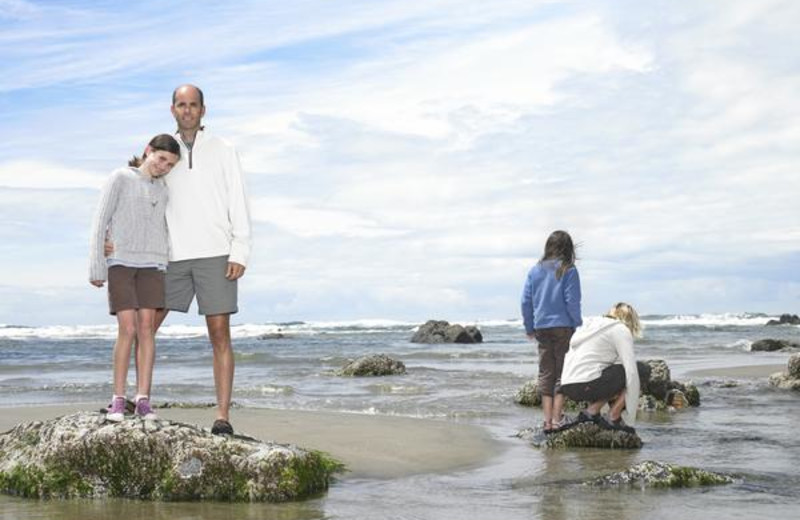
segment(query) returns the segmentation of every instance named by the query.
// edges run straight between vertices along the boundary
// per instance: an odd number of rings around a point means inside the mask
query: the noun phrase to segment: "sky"
[[[800,312],[800,31],[800,3],[790,0],[535,1],[359,0],[112,2],[0,0],[0,325],[109,324],[105,292],[88,284],[88,233],[100,189],[110,172],[141,152],[151,136],[176,129],[169,111],[172,89],[188,81],[205,91],[207,130],[236,144],[246,173],[254,232],[253,253],[240,287],[240,311],[233,323],[374,319],[471,321],[517,318],[523,282],[553,229],[566,229],[577,243],[585,315],[599,314],[618,301],[628,301],[645,314]],[[170,316],[170,322],[199,323],[194,308],[187,316]]]

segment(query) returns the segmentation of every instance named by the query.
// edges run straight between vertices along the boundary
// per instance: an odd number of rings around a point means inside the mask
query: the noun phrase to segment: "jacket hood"
[[[588,340],[610,328],[619,325],[625,325],[616,319],[603,316],[603,317],[590,318],[584,321],[583,325],[577,329],[570,342],[570,349],[577,349]]]

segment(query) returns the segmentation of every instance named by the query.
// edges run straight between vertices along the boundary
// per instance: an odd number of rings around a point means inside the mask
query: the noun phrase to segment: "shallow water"
[[[237,360],[235,400],[244,406],[353,412],[433,418],[482,425],[507,448],[482,468],[441,475],[422,475],[390,480],[366,480],[343,477],[323,496],[295,504],[162,504],[120,500],[94,501],[32,501],[0,496],[1,518],[120,518],[175,519],[223,518],[295,520],[325,518],[527,519],[750,518],[795,517],[800,509],[800,456],[798,394],[770,389],[765,378],[693,377],[701,392],[701,407],[669,414],[640,415],[637,428],[646,445],[641,450],[630,452],[596,450],[540,451],[511,435],[540,421],[539,411],[515,406],[512,396],[537,371],[533,345],[526,340],[518,321],[478,323],[486,341],[479,345],[419,345],[408,342],[415,324],[389,323],[250,325],[235,327]],[[110,393],[110,340],[114,333],[107,328],[18,330],[8,326],[0,331],[0,406],[98,401]],[[646,339],[636,345],[638,359],[665,358],[676,380],[686,381],[694,370],[751,365],[785,365],[789,353],[749,353],[750,342],[768,337],[800,340],[798,327],[763,327],[769,317],[750,316],[653,317],[647,320]],[[207,402],[212,400],[211,353],[198,328],[167,327],[159,340],[153,400]],[[581,480],[620,470],[643,460],[657,460],[734,474],[735,484],[713,488],[680,490],[606,490],[581,487]],[[347,360],[368,353],[385,353],[405,362],[408,375],[380,378],[338,378],[332,373]],[[257,335],[279,331],[286,337],[261,341]]]

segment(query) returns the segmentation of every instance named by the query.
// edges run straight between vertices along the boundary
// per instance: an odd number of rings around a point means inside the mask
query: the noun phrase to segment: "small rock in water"
[[[481,343],[483,339],[480,330],[474,326],[464,326],[457,324],[450,324],[449,322],[441,320],[429,320],[425,324],[421,325],[412,337],[410,342],[417,343],[427,343],[431,344],[448,343],[463,343],[467,344],[476,343]]]
[[[769,377],[769,382],[771,385],[781,389],[800,391],[800,354],[793,354],[789,359],[787,366],[787,371],[773,374]]]
[[[800,349],[800,343],[785,340],[775,339],[762,339],[752,343],[750,350],[754,352],[759,351],[764,351],[768,352],[784,350],[795,350]]]
[[[645,461],[624,471],[604,476],[584,483],[584,485],[606,487],[665,488],[678,488],[717,485],[733,483],[733,479],[729,476],[691,467],[678,466],[656,461]]]
[[[332,474],[342,469],[342,465],[320,452],[304,450],[295,446],[266,443],[244,436],[218,436],[195,426],[163,420],[147,421],[134,417],[118,423],[107,422],[103,414],[81,412],[47,421],[21,424],[0,436],[0,491],[17,496],[37,498],[114,497],[156,500],[202,500],[282,502],[306,497],[327,489]]]
[[[525,406],[537,407],[542,405],[541,394],[538,391],[538,383],[534,380],[532,380],[527,382],[522,386],[514,397],[514,401],[518,404]]]
[[[779,320],[769,320],[766,325],[770,326],[777,325],[800,325],[800,317],[787,313],[780,316]]]
[[[360,357],[349,363],[337,372],[337,375],[349,377],[356,376],[376,376],[401,375],[406,373],[405,365],[401,361],[395,360],[383,354]]]

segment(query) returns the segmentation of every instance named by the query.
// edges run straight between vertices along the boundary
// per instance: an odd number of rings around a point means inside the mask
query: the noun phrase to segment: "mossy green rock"
[[[120,423],[107,422],[103,414],[82,412],[47,421],[21,424],[0,436],[0,492],[25,497],[119,497],[158,500],[201,500],[282,502],[314,495],[327,489],[333,473],[342,469],[342,465],[320,452],[304,450],[295,446],[266,443],[244,436],[217,436],[196,426],[163,420],[147,421],[137,418],[129,418]]]
[[[733,482],[732,478],[726,475],[711,472],[697,468],[672,465],[666,463],[654,461],[645,461],[624,471],[604,476],[584,483],[585,485],[605,487],[663,488],[680,488],[728,484]]]

